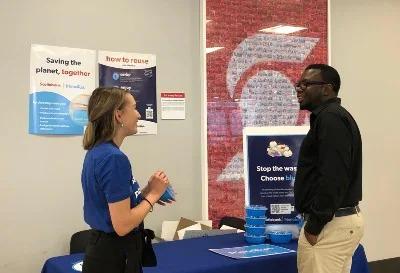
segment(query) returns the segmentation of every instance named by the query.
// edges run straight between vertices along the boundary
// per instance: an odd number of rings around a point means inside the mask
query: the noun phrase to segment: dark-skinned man
[[[297,211],[303,214],[305,220],[305,224],[300,232],[297,263],[299,273],[346,273],[350,272],[352,256],[364,233],[364,223],[358,204],[362,197],[362,145],[360,132],[354,119],[348,111],[341,106],[341,101],[338,97],[341,82],[339,74],[333,67],[323,64],[313,64],[306,68],[296,86],[297,97],[301,110],[310,110],[310,129],[301,146],[294,189],[295,195],[295,204]]]

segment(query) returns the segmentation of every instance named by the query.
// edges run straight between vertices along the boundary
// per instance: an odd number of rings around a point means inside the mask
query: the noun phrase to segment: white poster
[[[95,51],[93,50],[41,45],[31,45],[30,72],[29,111],[29,133],[36,134],[81,135],[88,121],[87,112],[87,106],[89,97],[95,86]]]
[[[161,119],[180,120],[185,119],[185,94],[182,92],[171,92],[167,93],[162,91],[161,96]]]

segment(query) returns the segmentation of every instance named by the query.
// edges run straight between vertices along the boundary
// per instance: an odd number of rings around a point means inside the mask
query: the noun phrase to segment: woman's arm
[[[113,227],[115,231],[119,236],[123,236],[127,234],[141,223],[149,212],[150,212],[151,208],[150,204],[144,200],[136,206],[134,208],[130,208],[131,202],[129,197],[121,201],[113,203],[109,203],[109,209]],[[158,200],[150,195],[145,196],[153,206]]]
[[[108,204],[112,223],[113,227],[115,231],[119,236],[123,236],[127,234],[141,223],[152,208],[153,205],[158,201],[161,196],[165,191],[169,183],[168,179],[164,172],[159,171],[152,175],[146,188],[147,193],[146,193],[145,197],[149,202],[144,200],[133,208],[130,207],[131,203],[129,198],[116,202]]]

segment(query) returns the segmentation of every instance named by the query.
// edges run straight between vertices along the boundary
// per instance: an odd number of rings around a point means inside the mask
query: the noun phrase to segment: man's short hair
[[[305,70],[314,69],[316,69],[321,71],[321,76],[323,80],[324,81],[332,85],[333,89],[337,95],[337,92],[338,94],[341,84],[341,82],[339,74],[336,69],[328,65],[324,64],[312,64],[308,66]]]

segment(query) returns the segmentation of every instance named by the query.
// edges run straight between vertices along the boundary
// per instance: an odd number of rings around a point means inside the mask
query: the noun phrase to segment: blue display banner
[[[267,244],[260,244],[256,245],[247,246],[230,248],[214,249],[208,249],[211,251],[218,254],[232,258],[237,259],[251,258],[283,254],[288,253],[295,253],[296,251],[289,249],[273,245]]]
[[[303,127],[270,127],[266,128],[246,128],[244,137],[245,147],[245,166],[246,186],[246,204],[255,205],[262,205],[267,207],[266,218],[266,224],[293,224],[297,225],[299,221],[298,214],[294,208],[294,186],[299,152],[302,141],[308,129]]]

